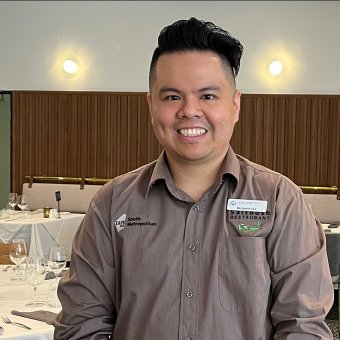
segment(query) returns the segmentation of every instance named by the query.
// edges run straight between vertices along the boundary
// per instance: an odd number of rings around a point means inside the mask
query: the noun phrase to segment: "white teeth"
[[[198,136],[202,135],[206,133],[206,130],[201,128],[195,128],[191,129],[180,129],[179,132],[181,135],[186,136]]]

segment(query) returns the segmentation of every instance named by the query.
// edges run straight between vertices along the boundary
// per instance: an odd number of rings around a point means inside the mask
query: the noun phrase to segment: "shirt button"
[[[190,251],[195,251],[196,250],[196,246],[192,244],[190,245],[188,246],[190,247],[188,247]]]
[[[186,294],[186,295],[188,298],[192,298],[194,294],[192,291],[188,291]]]
[[[194,211],[199,211],[200,208],[199,205],[196,205],[193,207]]]

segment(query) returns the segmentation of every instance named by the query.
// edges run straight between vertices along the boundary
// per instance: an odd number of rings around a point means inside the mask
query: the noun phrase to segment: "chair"
[[[14,264],[10,259],[9,253],[10,249],[10,243],[0,243],[0,265],[4,264],[8,264],[9,265]]]
[[[338,308],[338,320],[339,336],[340,334],[340,289],[339,291],[340,283],[340,233],[326,233],[326,247],[329,265],[333,283],[333,287],[338,290],[338,302],[337,300]]]

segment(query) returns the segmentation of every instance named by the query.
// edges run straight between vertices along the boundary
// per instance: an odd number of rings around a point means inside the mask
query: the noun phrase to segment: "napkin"
[[[38,214],[43,213],[43,209],[38,209],[31,211],[31,214]]]
[[[11,313],[11,314],[36,320],[44,322],[51,325],[53,323],[52,322],[58,314],[59,313],[56,313],[48,311],[40,310],[29,312],[21,312],[16,310],[12,310]]]
[[[45,276],[45,280],[55,279],[56,274],[53,272],[49,271],[47,272],[46,272]],[[59,277],[63,276],[63,274],[68,270],[66,269],[65,269],[61,271],[58,276]]]
[[[45,276],[45,280],[55,279],[55,274],[56,273],[52,272],[48,271],[50,272],[46,272]]]

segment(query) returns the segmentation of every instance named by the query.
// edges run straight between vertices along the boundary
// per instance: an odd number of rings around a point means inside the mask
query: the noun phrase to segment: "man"
[[[240,92],[236,90],[235,81],[243,48],[240,42],[215,25],[192,18],[179,21],[162,30],[151,62],[148,99],[154,130],[165,150],[158,160],[111,181],[96,195],[74,240],[70,272],[60,281],[59,294],[63,309],[55,324],[55,339],[104,339],[111,335],[113,340],[187,340],[332,339],[331,332],[323,321],[333,302],[333,291],[325,249],[325,240],[321,226],[315,219],[299,188],[285,177],[235,154],[229,144],[234,126],[239,117],[240,103]]]

